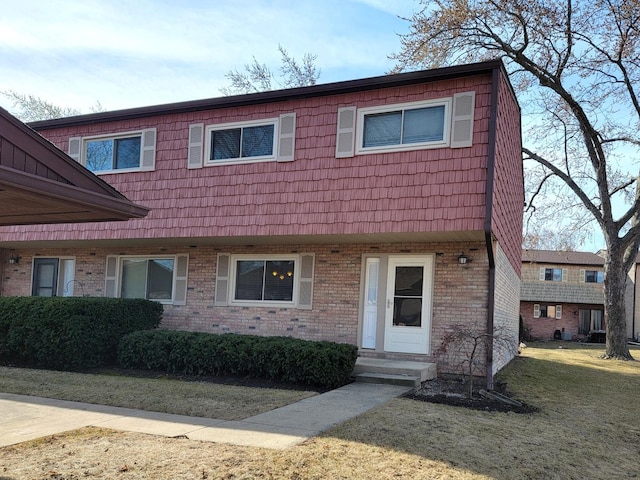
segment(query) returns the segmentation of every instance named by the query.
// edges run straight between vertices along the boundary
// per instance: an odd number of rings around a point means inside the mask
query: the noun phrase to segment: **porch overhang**
[[[43,247],[56,248],[153,247],[159,246],[170,247],[193,247],[211,245],[309,245],[371,244],[410,243],[484,242],[484,232],[478,231],[457,231],[455,232],[422,232],[359,234],[314,235],[260,236],[226,237],[155,238],[136,238],[107,240],[103,239],[63,239],[57,240],[53,239],[12,241],[0,241],[0,248],[39,248]]]

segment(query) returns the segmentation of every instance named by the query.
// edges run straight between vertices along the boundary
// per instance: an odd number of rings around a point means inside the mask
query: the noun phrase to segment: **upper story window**
[[[417,102],[380,107],[358,109],[358,126],[357,153],[391,151],[441,146],[449,144],[449,131],[451,100],[445,99],[440,101],[430,102]]]
[[[262,160],[271,160],[275,158],[275,140],[277,119],[271,119],[260,123],[241,123],[211,126],[207,129],[209,140],[207,146],[207,163],[212,163],[249,160],[253,161]]]
[[[539,279],[542,281],[552,281],[561,282],[567,280],[567,273],[565,269],[559,268],[550,268],[540,267],[540,274]]]
[[[91,171],[95,173],[113,173],[148,170],[154,170],[155,166],[156,136],[156,129],[147,129],[139,131],[127,132],[119,134],[85,137],[74,137],[69,139],[69,156],[80,162]]]
[[[292,112],[283,114],[276,118],[212,125],[206,126],[202,123],[189,125],[189,135],[187,159],[187,167],[191,170],[208,166],[267,161],[289,162],[294,160],[295,152],[295,136],[296,114]]]
[[[89,140],[85,142],[85,165],[91,172],[99,172],[126,169],[139,169],[141,158],[141,136],[138,135],[130,137]]]
[[[593,270],[585,270],[584,273],[584,282],[587,283],[603,283],[603,271]]]
[[[360,154],[371,154],[433,148],[463,148],[473,146],[475,104],[475,91],[458,92],[452,96],[420,101],[379,106],[359,108],[355,106],[338,107],[336,123],[336,158],[345,158]]]

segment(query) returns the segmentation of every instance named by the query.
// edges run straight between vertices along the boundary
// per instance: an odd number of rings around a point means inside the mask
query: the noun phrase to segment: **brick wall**
[[[217,333],[229,332],[262,335],[283,335],[312,340],[326,340],[357,344],[362,262],[363,255],[381,252],[393,254],[425,253],[434,255],[434,283],[431,342],[434,353],[438,349],[451,325],[476,322],[481,329],[486,324],[488,281],[486,254],[483,243],[448,244],[443,243],[409,244],[253,246],[144,247],[31,249],[11,250],[11,254],[21,255],[22,261],[16,265],[4,264],[1,296],[30,295],[33,257],[76,257],[75,295],[104,295],[105,258],[107,254],[132,255],[165,255],[189,253],[187,305],[182,306],[166,305],[162,324],[164,328]],[[243,254],[248,253],[275,254],[306,252],[315,254],[315,268],[313,308],[309,310],[289,308],[214,306],[214,297],[217,253]],[[472,259],[466,266],[459,265],[457,259],[462,250]],[[449,371],[454,360],[439,361],[440,372]],[[424,360],[436,360],[432,357],[419,357]]]
[[[578,334],[579,320],[579,309],[603,309],[603,304],[590,304],[556,303],[562,306],[562,318],[558,319],[544,317],[534,318],[534,304],[539,303],[547,305],[549,302],[521,302],[520,311],[525,326],[529,329],[531,337],[538,340],[550,340],[554,338],[554,331],[559,330],[570,334],[573,340],[580,339],[584,339],[584,336]]]
[[[519,331],[519,311],[520,305],[518,272],[514,269],[499,243],[496,247],[495,259],[496,263],[496,275],[494,325],[496,337],[494,343],[494,350],[493,373],[495,374],[511,360],[517,350]]]

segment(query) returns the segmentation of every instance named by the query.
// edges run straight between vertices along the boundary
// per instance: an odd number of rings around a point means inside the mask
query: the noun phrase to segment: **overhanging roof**
[[[15,225],[125,220],[147,216],[149,209],[133,203],[115,189],[68,156],[27,126],[0,107],[0,226]]]

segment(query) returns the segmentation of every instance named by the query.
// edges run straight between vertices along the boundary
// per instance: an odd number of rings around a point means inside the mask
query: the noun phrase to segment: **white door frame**
[[[388,273],[385,308],[384,350],[388,352],[419,354],[430,354],[430,348],[432,304],[433,278],[433,257],[429,255],[393,255],[388,258]],[[422,268],[422,289],[416,296],[404,297],[396,294],[396,272],[398,267],[413,267]],[[394,323],[394,316],[399,314],[398,310],[403,303],[418,303],[420,307],[419,320],[419,325],[414,326]]]

